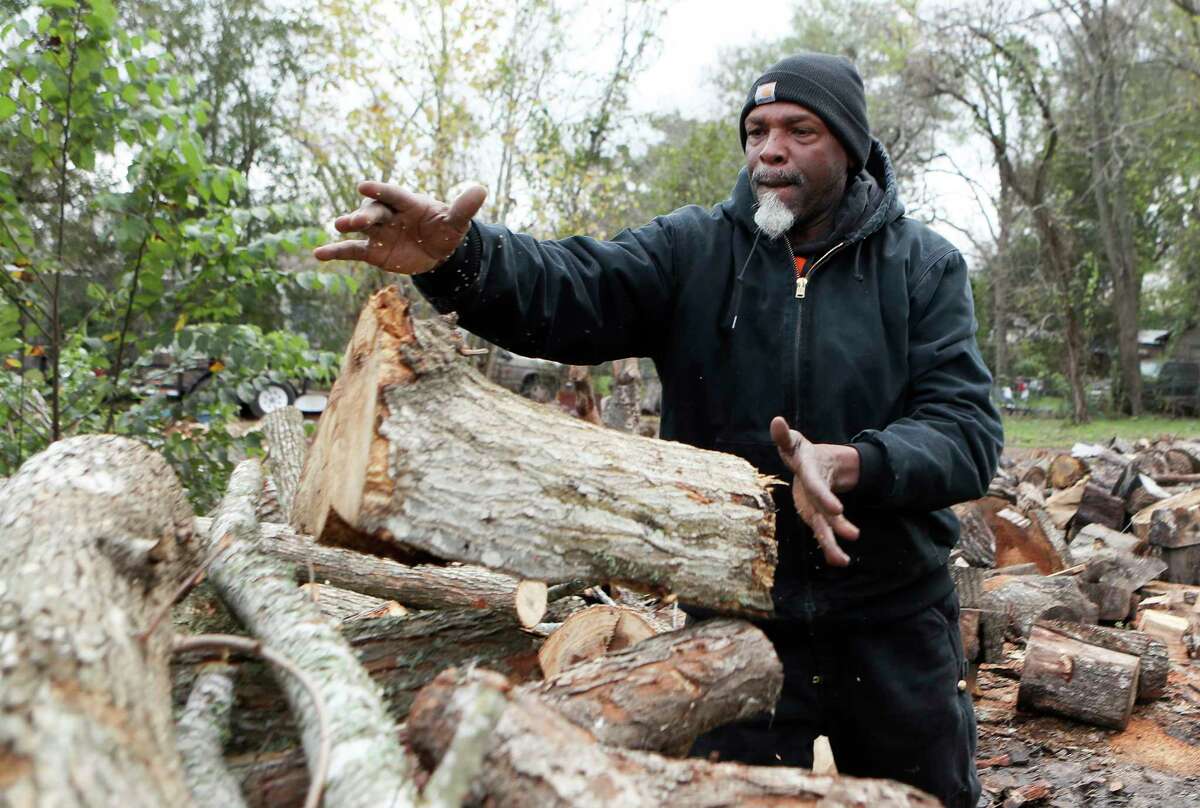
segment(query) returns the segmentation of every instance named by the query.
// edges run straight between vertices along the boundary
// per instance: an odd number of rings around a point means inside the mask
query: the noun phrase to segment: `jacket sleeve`
[[[440,312],[457,311],[462,327],[519,354],[550,359],[570,364],[589,365],[620,357],[654,356],[672,309],[674,292],[671,228],[662,218],[635,230],[625,230],[609,242],[580,236],[556,241],[541,241],[498,226],[473,223],[465,241],[443,266],[415,277],[415,285]]]
[[[985,495],[996,468],[1004,440],[1000,418],[990,399],[991,379],[974,337],[977,326],[965,261],[956,250],[935,261],[917,280],[910,299],[909,384],[904,415],[881,430],[864,430],[852,440],[861,457],[860,482],[854,493],[855,502],[871,502],[883,508],[934,510]]]

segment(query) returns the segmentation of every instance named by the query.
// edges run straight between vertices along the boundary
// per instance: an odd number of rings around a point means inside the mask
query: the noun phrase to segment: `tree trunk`
[[[231,808],[242,808],[245,804],[238,781],[232,776],[224,760],[224,750],[230,727],[230,715],[233,705],[233,676],[236,668],[226,663],[207,665],[196,677],[188,701],[178,722],[178,747],[183,761],[188,788],[198,806],[227,806]]]
[[[262,421],[263,432],[267,443],[267,465],[269,474],[275,485],[277,501],[285,517],[289,519],[307,450],[307,441],[304,429],[303,414],[295,407],[290,405],[268,413]]]
[[[195,562],[191,528],[192,513],[173,471],[159,455],[131,440],[110,436],[86,436],[60,441],[28,460],[7,483],[0,505],[0,550],[7,562],[0,568],[0,611],[2,626],[0,669],[0,770],[0,803],[13,805],[152,806],[191,804],[175,744],[168,673],[171,631],[166,620],[142,642],[138,634],[149,628],[153,616],[168,607],[178,583]]]
[[[258,550],[292,566],[297,583],[308,583],[310,572],[313,580],[385,600],[392,600],[412,609],[483,609],[507,615],[513,622],[528,627],[541,621],[547,605],[547,588],[539,582],[527,581],[480,567],[460,566],[406,565],[386,558],[320,544],[284,525],[262,524]],[[197,518],[197,530],[207,533],[212,520]]]
[[[1170,664],[1167,649],[1164,643],[1140,631],[1085,625],[1077,623],[1054,620],[1038,622],[1043,626],[1056,633],[1084,642],[1111,650],[1136,656],[1141,660],[1137,692],[1137,701],[1150,701],[1162,697],[1166,692]]]
[[[1121,729],[1126,728],[1137,691],[1141,663],[1138,657],[1087,643],[1039,624],[1034,627],[1028,642],[1018,695],[1018,708],[1027,711],[1053,713],[1100,726]]]
[[[381,550],[390,547],[488,566],[539,580],[621,581],[677,594],[683,602],[727,612],[763,615],[772,612],[771,588],[776,560],[773,508],[766,481],[747,463],[731,456],[597,428],[517,397],[485,381],[449,346],[441,321],[411,321],[407,303],[391,287],[376,294],[363,312],[304,471],[294,525],[324,542]]]
[[[708,763],[697,759],[675,760],[650,753],[605,746],[532,695],[510,690],[503,677],[476,669],[469,680],[504,693],[510,703],[495,728],[483,769],[464,804],[519,808],[534,805],[544,808],[610,808],[615,805],[674,805],[702,808],[733,805],[818,806],[825,808],[876,805],[933,808],[941,803],[910,787],[888,781],[818,776],[796,769]],[[425,751],[425,759],[438,762],[463,718],[473,710],[468,688],[457,688],[445,703],[432,693],[428,707],[424,704],[425,693],[414,706],[408,725],[410,742]]]
[[[215,548],[228,541],[228,545],[209,566],[209,578],[227,605],[255,636],[291,661],[313,679],[330,718],[331,762],[324,794],[326,807],[393,804],[400,806],[411,805],[417,800],[408,760],[397,741],[395,723],[389,719],[381,694],[336,628],[296,586],[289,570],[253,548],[258,538],[254,508],[263,484],[258,462],[250,460],[237,466],[210,530],[209,542]],[[302,740],[312,771],[322,742],[320,726],[315,719],[307,690],[292,676],[280,674],[277,680],[301,729]]]

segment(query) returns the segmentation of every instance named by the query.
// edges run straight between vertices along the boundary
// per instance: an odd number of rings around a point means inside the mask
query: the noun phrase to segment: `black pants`
[[[692,756],[718,755],[718,759],[756,765],[812,766],[812,744],[817,735],[827,735],[840,774],[892,779],[913,785],[942,800],[948,808],[975,808],[981,790],[975,769],[976,727],[971,697],[958,683],[965,679],[966,667],[959,633],[957,597],[953,592],[942,601],[918,613],[892,623],[855,629],[813,630],[799,623],[772,623],[762,626],[775,646],[784,666],[783,690],[774,715],[720,727],[700,737],[692,749]]]

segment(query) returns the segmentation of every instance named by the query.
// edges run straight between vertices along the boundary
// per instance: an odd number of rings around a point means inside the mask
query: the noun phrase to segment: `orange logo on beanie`
[[[775,94],[776,82],[772,81],[759,85],[755,90],[755,104],[758,105],[775,102],[776,98]]]

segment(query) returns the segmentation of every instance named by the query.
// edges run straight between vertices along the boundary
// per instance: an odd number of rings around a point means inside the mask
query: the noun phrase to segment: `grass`
[[[1161,435],[1166,435],[1200,441],[1200,418],[1170,418],[1162,416],[1145,416],[1138,418],[1098,418],[1084,424],[1076,425],[1065,419],[1031,416],[1004,416],[1006,445],[1015,448],[1068,448],[1076,442],[1095,443],[1107,441],[1114,437],[1130,441],[1140,438],[1153,439]]]

